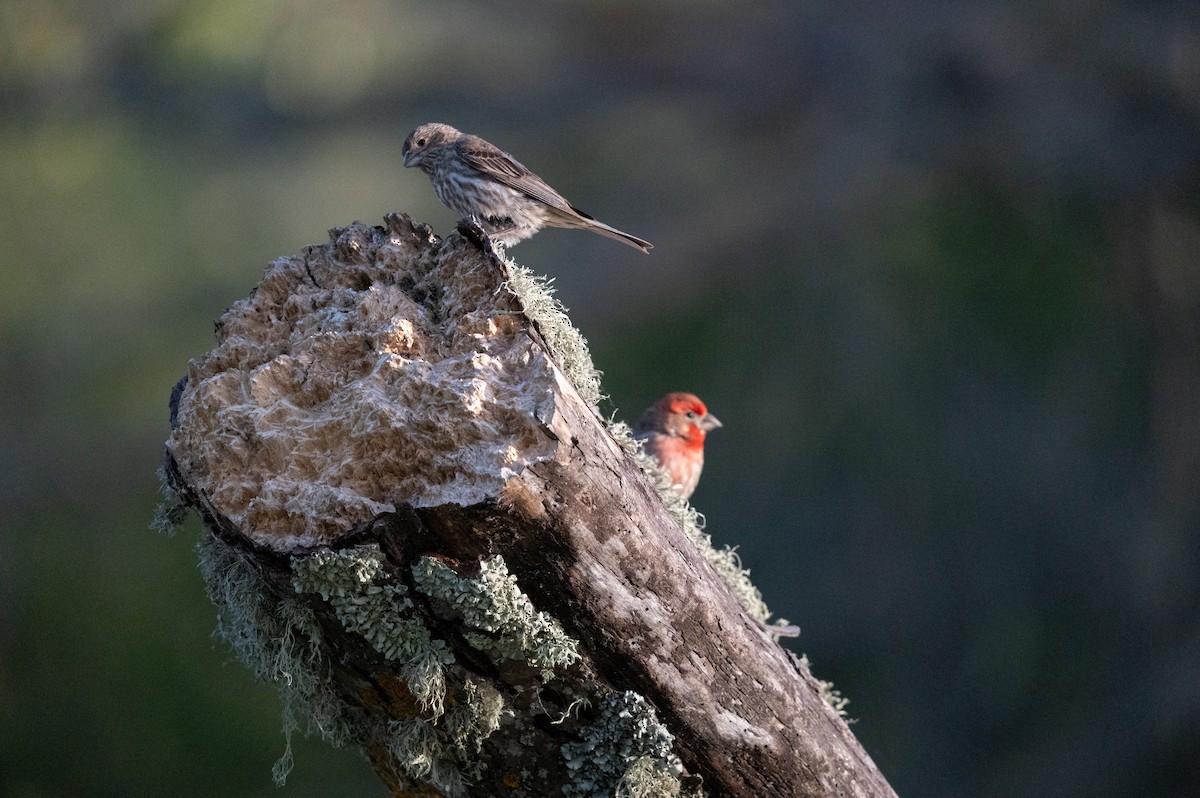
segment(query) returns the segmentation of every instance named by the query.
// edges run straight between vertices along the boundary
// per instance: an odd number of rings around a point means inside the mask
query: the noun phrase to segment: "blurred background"
[[[1187,2],[697,2],[335,2],[331,0],[4,0],[0,19],[0,795],[20,797],[104,795],[382,796],[386,793],[357,754],[302,741],[288,786],[272,787],[269,768],[283,748],[278,701],[209,636],[215,620],[194,564],[195,520],[172,539],[150,531],[171,386],[212,343],[212,321],[254,286],[268,261],[326,240],[327,228],[402,210],[448,234],[455,223],[420,173],[401,168],[400,142],[417,123],[441,120],[493,140],[598,218],[656,244],[649,257],[601,237],[551,229],[512,250],[517,261],[555,277],[560,297],[590,341],[616,416],[629,421],[667,390],[696,391],[726,425],[709,439],[707,471],[694,498],[717,542],[736,545],[773,611],[804,628],[794,647],[849,696],[855,731],[901,796],[1197,796],[1200,785],[1200,6]]]

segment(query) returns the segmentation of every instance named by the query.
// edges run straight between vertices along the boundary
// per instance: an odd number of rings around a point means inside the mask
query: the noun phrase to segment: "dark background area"
[[[1194,796],[1200,790],[1200,6],[1187,2],[628,2],[367,2],[223,0],[84,3],[6,0],[0,10],[0,795],[22,798],[91,795],[384,795],[358,755],[302,741],[288,786],[273,788],[269,768],[282,749],[278,701],[209,636],[215,620],[194,564],[195,520],[172,539],[150,532],[170,387],[212,343],[212,321],[256,283],[266,262],[325,240],[327,228],[403,210],[447,234],[455,223],[420,173],[401,168],[400,142],[417,123],[443,120],[507,148],[583,209],[657,245],[649,257],[600,237],[551,229],[511,250],[516,260],[551,276],[591,346],[618,417],[629,421],[667,390],[696,391],[726,425],[709,439],[707,469],[694,499],[717,542],[736,545],[772,609],[804,629],[792,646],[849,696],[855,731],[901,796]]]

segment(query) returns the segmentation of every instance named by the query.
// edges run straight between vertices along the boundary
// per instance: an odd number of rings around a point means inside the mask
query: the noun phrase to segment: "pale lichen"
[[[386,748],[406,779],[427,781],[448,797],[462,795],[472,779],[480,778],[485,768],[480,753],[487,738],[499,728],[502,718],[512,714],[499,692],[486,683],[467,677],[458,691],[448,699],[446,711],[436,720],[412,717],[388,721],[384,738]]]
[[[444,667],[455,659],[444,641],[432,638],[424,623],[412,613],[413,604],[405,595],[406,589],[387,576],[383,556],[372,547],[357,547],[340,551],[320,550],[304,557],[293,558],[294,587],[297,593],[318,593],[330,606],[345,630],[361,636],[384,657],[397,663],[399,675],[405,678],[409,690],[425,710],[436,716],[441,714],[446,689]]]
[[[336,695],[328,677],[319,628],[311,611],[298,601],[273,599],[257,569],[243,558],[238,551],[207,532],[198,543],[199,566],[210,599],[218,611],[214,636],[226,641],[239,659],[256,677],[277,687],[281,698],[285,751],[272,770],[275,780],[282,785],[292,765],[291,735],[300,728],[302,718],[307,719],[307,733],[316,732],[333,745],[339,746],[358,741],[357,729],[362,721],[362,713],[349,707]]]
[[[680,794],[679,777],[684,769],[672,749],[674,737],[658,720],[651,705],[636,692],[613,693],[599,701],[597,721],[578,730],[578,739],[563,745],[560,749],[572,781],[561,790],[568,798],[594,798],[617,795],[641,798],[673,798]]]
[[[846,708],[850,702],[849,698],[843,695],[841,691],[835,687],[833,682],[824,680],[814,676],[813,678],[817,681],[820,696],[835,712],[849,724],[855,723],[856,719],[850,718]],[[801,655],[800,661],[803,666],[811,675],[811,662],[806,655]]]
[[[157,506],[153,518],[150,524],[151,528],[160,533],[170,536],[175,533],[185,520],[190,508],[176,490],[171,486],[164,468],[160,468],[157,472],[160,483],[161,502]]]
[[[484,766],[479,755],[484,742],[497,729],[508,710],[503,696],[491,685],[460,674],[455,686],[448,686],[446,667],[455,661],[446,643],[433,637],[418,616],[406,588],[395,579],[381,553],[368,545],[339,551],[323,550],[292,559],[295,591],[320,595],[346,630],[361,636],[379,653],[396,664],[396,671],[425,713],[423,717],[393,718],[376,732],[405,779],[427,781],[447,796],[461,795],[470,779],[479,777]],[[513,601],[506,581],[501,577],[485,583],[508,601]]]
[[[443,763],[443,747],[438,738],[433,722],[417,717],[408,717],[389,721],[387,725],[387,751],[408,779],[437,781],[446,793],[453,794],[462,791],[462,777],[458,768]]]
[[[613,794],[615,798],[674,798],[681,794],[681,784],[677,777],[661,766],[660,762],[648,756],[642,756],[633,761],[616,787]]]
[[[526,313],[538,326],[557,364],[586,403],[595,408],[604,397],[601,387],[601,373],[595,368],[585,337],[571,322],[566,309],[554,295],[551,278],[538,275],[508,258],[505,263],[509,274],[507,285],[520,299]]]
[[[551,677],[555,668],[572,664],[579,659],[576,642],[566,635],[559,623],[544,612],[536,611],[529,599],[520,589],[514,576],[510,574],[502,556],[481,561],[478,577],[463,577],[438,559],[424,556],[412,566],[413,578],[418,590],[447,604],[462,621],[464,638],[473,647],[511,661],[519,661],[543,670],[545,679]]]
[[[481,750],[483,741],[499,728],[502,718],[513,713],[506,706],[503,696],[489,683],[468,677],[453,704],[446,709],[441,721],[447,740],[460,761],[470,761],[477,757]]]

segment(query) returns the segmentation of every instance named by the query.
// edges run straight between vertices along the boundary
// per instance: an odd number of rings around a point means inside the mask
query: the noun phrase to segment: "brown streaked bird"
[[[704,403],[693,394],[676,392],[665,395],[645,411],[633,429],[634,436],[643,441],[645,451],[654,457],[671,478],[673,487],[685,499],[689,498],[696,488],[703,466],[703,447],[708,432],[723,425],[708,411]]]
[[[446,124],[428,123],[417,128],[405,139],[402,152],[405,167],[418,167],[427,174],[439,199],[452,210],[464,217],[475,217],[493,239],[509,246],[529,237],[544,227],[585,229],[617,240],[647,252],[653,247],[650,243],[600,222],[574,206],[535,174],[510,155],[477,136],[465,134]]]

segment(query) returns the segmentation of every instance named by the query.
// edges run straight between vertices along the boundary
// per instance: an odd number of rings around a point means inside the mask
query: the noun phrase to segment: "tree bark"
[[[398,795],[527,795],[894,796],[893,792],[803,664],[778,645],[744,576],[719,573],[692,516],[645,467],[625,429],[606,425],[597,412],[598,386],[584,343],[536,280],[496,256],[489,242],[468,225],[442,242],[404,216],[388,216],[386,228],[358,225],[331,231],[331,243],[273,263],[254,295],[232,307],[218,324],[218,348],[194,362],[174,396],[165,471],[179,507],[198,511],[210,536],[202,545],[202,563],[224,635],[256,674],[279,685],[286,708],[334,743],[361,746],[390,791]]]

